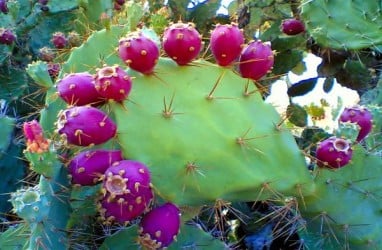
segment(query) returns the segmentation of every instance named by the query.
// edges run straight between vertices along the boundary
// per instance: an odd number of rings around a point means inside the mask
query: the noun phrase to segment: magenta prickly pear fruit
[[[132,32],[127,35],[119,40],[118,52],[120,57],[125,63],[128,66],[132,69],[137,71],[143,74],[149,74],[153,73],[154,68],[157,63],[159,56],[159,49],[157,45],[154,41],[149,38],[144,36],[141,32]]]
[[[113,100],[118,101],[116,102],[121,102],[126,99],[129,94],[131,90],[132,85],[132,81],[130,77],[122,68],[117,65],[113,66],[106,66],[100,69],[97,69],[97,73],[95,75],[95,87],[99,94],[106,99]]]
[[[333,168],[340,168],[344,166],[349,163],[352,158],[353,151],[350,143],[347,139],[339,138],[333,136],[319,143],[317,147],[316,154],[317,161],[318,166],[322,167]]]
[[[0,0],[0,11],[5,14],[6,14],[10,11],[9,10],[7,6],[7,0]]]
[[[120,150],[113,150],[98,149],[94,150],[83,151],[72,158],[68,165],[68,170],[71,177],[72,184],[77,184],[82,186],[86,186],[95,185],[100,179],[100,178],[105,172],[114,162],[123,160],[122,153]]]
[[[236,24],[228,24],[222,25],[218,24],[212,32],[210,39],[210,45],[212,53],[218,65],[225,66],[229,65],[238,58],[241,52],[244,45],[244,37],[243,33]]]
[[[106,142],[116,135],[116,124],[102,111],[96,108],[88,106],[77,106],[79,107],[74,107],[63,110],[59,113],[59,118],[57,122],[57,131],[67,143],[81,146],[98,145]]]
[[[10,45],[16,40],[16,36],[10,29],[0,28],[0,44],[3,44]]]
[[[51,41],[53,44],[55,48],[60,49],[65,48],[67,45],[68,41],[64,33],[60,32],[55,32],[52,36]]]
[[[103,186],[106,192],[110,194],[112,197],[117,195],[126,194],[139,195],[141,187],[142,189],[150,188],[151,184],[151,177],[150,172],[147,166],[139,161],[129,160],[125,160],[116,162],[106,170],[104,179]]]
[[[303,22],[301,20],[292,18],[291,19],[287,19],[283,20],[281,26],[281,30],[284,34],[291,35],[296,35],[301,33],[305,31],[305,27]]]
[[[348,122],[357,124],[360,128],[359,134],[358,135],[356,139],[358,142],[362,140],[371,132],[373,125],[373,118],[371,112],[364,107],[357,105],[356,106],[350,107],[345,108],[343,112],[341,114],[339,120],[339,122]]]
[[[254,80],[258,80],[268,73],[272,69],[274,62],[274,55],[272,50],[270,44],[259,41],[252,41],[244,48],[241,54],[239,61],[239,67],[240,73],[243,78],[248,78]]]
[[[141,189],[139,195],[124,194],[113,197],[109,194],[107,194],[98,201],[97,207],[100,213],[102,221],[106,224],[110,224],[116,222],[123,224],[127,224],[129,223],[143,214],[149,211],[154,196],[151,188],[147,188],[145,189]]]
[[[47,66],[49,75],[54,79],[55,78],[58,76],[61,69],[61,67],[59,63],[57,63],[49,62]]]
[[[166,203],[158,207],[154,208],[149,212],[145,214],[140,223],[140,230],[139,243],[144,247],[148,249],[160,249],[164,248],[168,246],[175,240],[180,228],[180,212],[177,206],[171,203]]]
[[[98,105],[104,102],[102,96],[98,92],[95,87],[94,82],[93,75],[87,72],[80,72],[78,73],[72,73],[67,75],[57,82],[56,87],[57,85],[57,90],[59,95],[64,101],[70,105],[79,106],[91,104],[92,105]]]
[[[163,35],[163,48],[167,55],[175,61],[179,65],[186,65],[197,57],[201,50],[202,46],[202,41],[201,36],[192,23],[187,23],[178,22],[167,27]]]
[[[149,170],[146,165],[140,162],[131,160],[121,160],[123,161],[116,162],[106,170],[103,179],[103,185],[102,190],[103,196],[99,204],[101,216],[108,223],[113,221],[117,221],[120,223],[127,223],[148,211],[153,198],[153,193],[151,187],[151,178]]]

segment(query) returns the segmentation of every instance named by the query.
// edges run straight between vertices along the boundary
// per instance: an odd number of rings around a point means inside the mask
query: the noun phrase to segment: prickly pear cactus
[[[379,1],[360,1],[362,0],[352,1],[348,0],[344,1],[334,0],[336,1],[316,0],[304,0],[301,4],[301,15],[306,25],[307,29],[311,35],[319,44],[329,48],[350,50],[366,48],[374,48],[382,44],[382,41],[379,32],[382,21],[381,10],[382,7]]]

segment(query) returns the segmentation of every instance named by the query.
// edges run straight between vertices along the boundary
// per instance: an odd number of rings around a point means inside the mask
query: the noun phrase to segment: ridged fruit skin
[[[353,151],[351,145],[349,141],[345,139],[339,138],[333,136],[319,143],[317,147],[316,152],[317,163],[319,167],[336,168],[340,168],[344,166],[349,163],[352,158]]]
[[[90,104],[93,105],[98,105],[104,102],[102,96],[98,92],[95,87],[94,82],[93,75],[87,72],[80,72],[76,73],[72,73],[65,76],[57,82],[56,87],[59,95],[64,101],[70,105],[77,106],[81,106]]]
[[[106,66],[100,69],[97,69],[97,73],[95,75],[94,80],[95,88],[100,95],[106,99],[110,100],[114,100],[120,102],[126,99],[130,92],[132,87],[132,81],[130,77],[122,68],[117,65],[113,66]]]
[[[358,142],[363,140],[371,131],[373,127],[373,118],[372,114],[367,108],[357,105],[350,107],[346,107],[342,113],[341,114],[339,120],[339,122],[348,122],[357,124],[360,128],[359,134],[358,135],[356,139]]]
[[[141,32],[132,32],[127,35],[119,40],[118,53],[123,62],[132,69],[146,75],[153,73],[154,69],[159,57],[159,49],[157,45],[154,41],[149,38],[144,36]]]
[[[145,214],[140,223],[140,232],[139,241],[141,245],[150,249],[160,249],[168,246],[175,240],[180,228],[180,212],[178,207],[174,204],[168,202],[158,207],[154,208],[149,212]]]
[[[300,20],[299,19],[289,18],[291,19],[286,19],[282,21],[281,27],[281,31],[285,34],[288,35],[296,35],[305,32],[305,27],[304,23]]]
[[[5,14],[6,14],[10,11],[9,10],[7,6],[7,0],[0,0],[0,11]]]
[[[102,191],[102,196],[99,201],[98,206],[103,221],[107,224],[114,222],[125,224],[130,222],[149,210],[153,199],[153,194],[151,186],[151,179],[150,172],[147,166],[138,161],[130,160],[121,160],[123,161],[116,162],[106,170],[103,178]]]
[[[57,128],[58,132],[64,139],[67,143],[79,146],[99,145],[106,142],[116,135],[116,124],[102,111],[96,108],[89,106],[77,106],[62,110],[59,114],[59,118],[57,122]]]
[[[210,45],[211,51],[215,59],[217,64],[221,66],[225,66],[229,65],[233,62],[239,57],[241,52],[244,45],[244,37],[243,32],[239,29],[237,25],[233,23],[234,24],[226,24],[224,25],[218,24],[215,28],[211,33],[210,41]]]
[[[68,42],[68,41],[64,33],[60,32],[56,32],[52,34],[51,42],[53,43],[54,47],[58,49],[62,49],[66,47]]]
[[[16,38],[16,36],[10,29],[0,28],[0,44],[10,45],[15,42]]]
[[[199,54],[201,50],[202,46],[202,41],[201,36],[192,23],[185,23],[180,22],[172,24],[166,28],[163,37],[162,42],[163,48],[167,55],[175,61],[179,65],[185,65],[189,63],[196,58]]]
[[[243,78],[248,78],[254,80],[258,80],[264,76],[272,69],[274,62],[274,56],[270,44],[259,41],[252,41],[244,48],[240,56],[239,63],[239,69],[240,73]]]
[[[68,165],[68,171],[71,177],[72,184],[77,184],[83,186],[90,186],[94,185],[100,181],[100,178],[105,172],[114,162],[123,160],[122,152],[119,150],[115,150],[98,149],[94,150],[89,150],[81,152],[72,158]]]

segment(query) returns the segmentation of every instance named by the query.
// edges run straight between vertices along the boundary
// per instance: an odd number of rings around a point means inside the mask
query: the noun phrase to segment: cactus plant
[[[301,3],[302,19],[307,23],[307,32],[297,36],[287,36],[280,31],[281,19],[299,16],[299,11],[294,4],[273,2],[251,3],[251,10],[265,9],[254,22],[263,22],[258,31],[262,41],[271,40],[271,45],[265,45],[260,41],[253,41],[242,51],[236,67],[228,67],[217,58],[210,60],[207,45],[197,59],[188,57],[185,63],[159,46],[161,35],[147,29],[135,30],[142,12],[129,15],[127,24],[112,19],[104,12],[105,29],[92,31],[82,45],[57,59],[47,62],[36,62],[28,66],[28,73],[44,91],[45,102],[40,112],[39,123],[28,123],[24,129],[27,146],[24,154],[37,178],[32,184],[12,193],[10,200],[14,207],[13,211],[24,221],[17,226],[11,226],[0,238],[0,246],[9,247],[11,243],[25,248],[94,249],[112,249],[139,248],[138,243],[146,247],[156,249],[166,246],[170,249],[191,248],[221,249],[233,247],[232,243],[248,248],[274,246],[278,240],[305,247],[313,249],[379,249],[382,245],[379,184],[381,177],[379,149],[381,114],[378,104],[366,105],[373,116],[370,135],[362,140],[356,140],[357,125],[347,123],[331,133],[308,126],[304,107],[296,105],[291,98],[307,93],[315,85],[319,77],[303,80],[289,89],[290,106],[284,118],[271,104],[264,102],[259,83],[270,81],[265,74],[277,78],[301,61],[304,40],[309,34],[318,39],[312,24],[320,11],[309,9],[320,4],[329,10],[339,4],[322,1]],[[58,87],[65,77],[80,74],[91,75],[93,80],[87,85],[105,98],[98,106],[88,102],[67,101],[79,97],[71,92],[66,100]],[[94,9],[89,8],[86,2],[54,5],[54,0],[47,2],[45,12],[59,13],[60,9],[83,8],[82,13],[91,19]],[[61,59],[60,68],[55,79],[49,76],[49,66]],[[287,121],[304,128],[302,134],[292,133],[283,122]],[[171,206],[170,223],[163,224],[161,208]],[[169,7],[181,13],[186,1],[169,1]],[[126,1],[118,15],[122,16],[125,10],[135,12],[137,5]],[[193,13],[205,13],[207,7],[216,3],[206,3],[191,8]],[[355,66],[355,60],[352,55],[342,67]],[[105,156],[89,157],[89,152],[107,152]],[[357,36],[346,44],[349,49],[360,40]],[[166,37],[162,45],[169,41],[175,49],[176,42]],[[128,81],[122,88],[115,79]],[[360,6],[369,9],[372,4],[368,1]],[[114,79],[116,71],[127,76]],[[117,152],[116,159],[111,159],[110,152]],[[319,39],[318,43],[336,47]],[[286,7],[291,8],[292,14],[285,12]],[[116,1],[109,1],[110,10]],[[98,0],[96,10],[103,6]],[[265,22],[267,13],[273,13]],[[351,13],[358,13],[352,6]],[[176,234],[178,241],[172,242]]]

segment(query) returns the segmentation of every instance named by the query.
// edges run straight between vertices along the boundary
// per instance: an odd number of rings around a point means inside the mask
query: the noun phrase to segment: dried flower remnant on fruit
[[[49,140],[48,140],[44,137],[43,130],[40,124],[37,120],[33,120],[29,122],[25,122],[23,125],[23,130],[24,136],[26,140],[26,146],[27,146],[26,150],[27,152],[36,153],[40,153],[47,152],[49,148]]]

